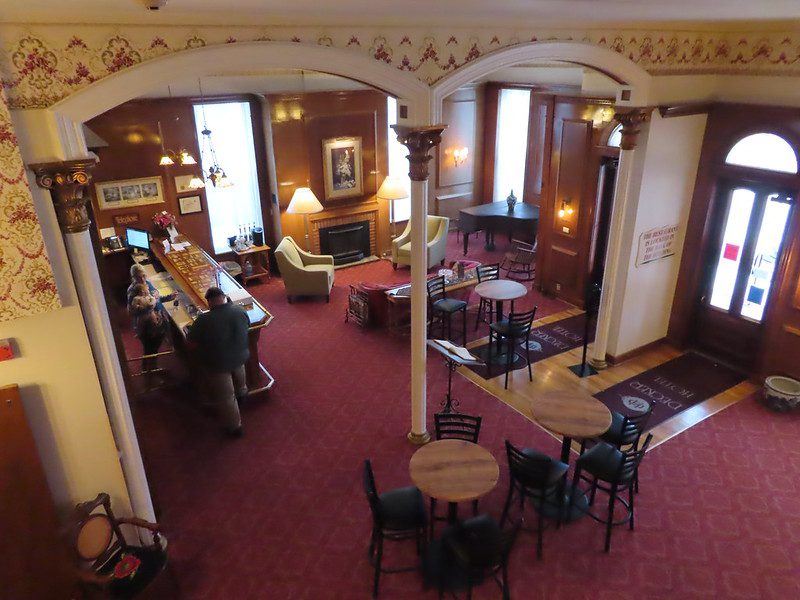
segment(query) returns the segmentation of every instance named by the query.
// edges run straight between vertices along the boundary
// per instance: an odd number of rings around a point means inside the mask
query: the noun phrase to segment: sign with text
[[[675,240],[677,231],[679,226],[676,224],[656,228],[640,233],[636,263],[637,267],[675,254]]]

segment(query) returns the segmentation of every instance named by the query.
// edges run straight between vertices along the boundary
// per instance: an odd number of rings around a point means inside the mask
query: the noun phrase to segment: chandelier
[[[202,143],[201,156],[210,158],[211,165],[208,170],[205,176],[206,180],[211,182],[214,187],[225,188],[232,187],[233,183],[226,174],[223,168],[219,165],[212,139],[212,132],[207,125],[205,106],[201,82],[198,78],[198,85],[200,93],[203,118]]]
[[[162,127],[160,121],[157,122],[162,151],[159,163],[160,166],[167,166],[174,165],[176,162],[182,165],[196,165],[197,163],[195,159],[186,148],[181,148],[176,151],[166,149]]]

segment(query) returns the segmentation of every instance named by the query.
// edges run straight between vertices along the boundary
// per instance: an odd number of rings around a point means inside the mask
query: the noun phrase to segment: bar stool
[[[609,552],[610,546],[612,526],[627,523],[632,531],[634,527],[634,485],[638,468],[652,439],[653,435],[649,433],[641,448],[622,451],[607,442],[600,442],[578,458],[575,465],[569,509],[573,510],[578,484],[584,472],[591,476],[588,480],[591,486],[589,505],[594,504],[596,489],[600,489],[609,494],[608,512],[605,520],[590,512],[588,514],[594,519],[606,525],[605,552]],[[615,503],[618,501],[625,507],[627,514],[622,520],[614,522]],[[628,502],[618,495],[628,489]]]
[[[427,288],[431,317],[429,321],[428,336],[430,339],[433,326],[434,319],[438,319],[441,329],[441,336],[446,339],[450,340],[452,335],[452,315],[462,311],[462,346],[466,346],[466,310],[467,304],[465,301],[446,297],[446,283],[444,275],[427,280]],[[447,333],[445,337],[445,327]]]
[[[492,301],[481,296],[475,326],[475,330],[477,330],[481,322],[492,323],[494,315],[494,306]],[[476,269],[477,278],[479,283],[486,281],[495,280],[499,279],[500,271],[499,263],[485,265],[479,265]],[[488,321],[486,316],[488,313]]]
[[[497,347],[501,347],[502,343],[506,341],[505,380],[504,388],[508,388],[508,380],[512,365],[517,356],[523,357],[519,349],[521,341],[525,349],[525,357],[527,364],[530,382],[532,379],[532,371],[528,341],[537,306],[530,311],[516,313],[512,310],[508,318],[490,325],[489,347],[491,353],[493,338],[497,337]],[[491,368],[492,362],[491,358],[487,363],[489,367],[489,377],[492,377]]]

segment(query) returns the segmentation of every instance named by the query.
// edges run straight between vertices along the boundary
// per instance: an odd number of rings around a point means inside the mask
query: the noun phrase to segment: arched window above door
[[[796,153],[790,144],[780,136],[770,133],[756,133],[742,138],[730,149],[725,160],[726,164],[756,168],[765,170],[796,174],[798,170],[798,163]]]
[[[612,147],[620,147],[622,136],[622,125],[620,122],[612,131],[609,136],[607,143],[607,146]]]

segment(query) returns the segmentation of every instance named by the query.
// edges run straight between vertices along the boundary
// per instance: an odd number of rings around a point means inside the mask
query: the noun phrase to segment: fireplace
[[[365,220],[357,222],[343,224],[320,228],[319,235],[321,253],[333,256],[335,265],[340,265],[358,261],[370,255],[371,246],[370,241],[370,222]]]

